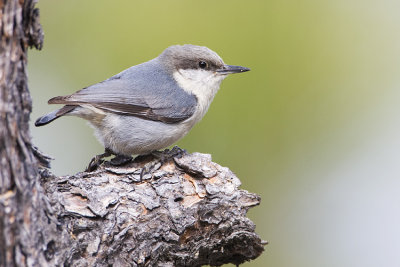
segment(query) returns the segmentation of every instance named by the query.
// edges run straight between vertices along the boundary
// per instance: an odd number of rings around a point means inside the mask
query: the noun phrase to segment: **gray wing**
[[[196,96],[188,93],[178,86],[173,77],[160,67],[156,59],[150,61],[130,68],[114,76],[109,79],[81,90],[71,95],[67,96],[56,97],[49,100],[49,104],[59,104],[76,105],[89,104],[97,108],[122,115],[134,116],[149,120],[160,121],[166,123],[176,123],[187,119],[193,115],[197,102]]]

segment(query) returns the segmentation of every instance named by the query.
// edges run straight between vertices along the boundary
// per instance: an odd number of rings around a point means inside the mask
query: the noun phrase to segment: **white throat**
[[[222,81],[226,76],[224,75],[219,75],[214,72],[210,71],[202,70],[195,70],[191,69],[185,70],[181,69],[175,72],[174,72],[173,76],[177,83],[182,88],[187,92],[195,95],[198,101],[198,106],[196,111],[194,117],[195,122],[199,121],[204,116],[208,109],[211,103],[219,88]]]

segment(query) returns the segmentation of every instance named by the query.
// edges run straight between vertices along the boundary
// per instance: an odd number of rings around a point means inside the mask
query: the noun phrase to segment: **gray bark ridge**
[[[42,169],[42,185],[49,200],[52,216],[57,218],[60,234],[57,240],[50,236],[45,236],[47,244],[46,256],[49,265],[82,266],[197,266],[207,265],[218,266],[227,263],[239,264],[256,258],[263,252],[265,243],[255,232],[255,224],[245,216],[249,208],[259,205],[261,199],[258,195],[239,189],[240,181],[229,169],[212,162],[210,155],[196,153],[190,154],[176,147],[170,151],[166,150],[156,157],[152,156],[142,156],[122,167],[115,167],[106,162],[93,172],[82,172],[71,176],[55,177],[46,169]]]
[[[39,266],[41,261],[45,260],[39,249],[43,246],[41,232],[36,231],[37,226],[46,223],[40,219],[46,219],[43,213],[45,204],[39,182],[39,174],[36,161],[31,150],[31,139],[29,131],[29,118],[32,106],[27,83],[27,51],[29,47],[41,48],[43,40],[43,33],[39,21],[39,11],[34,7],[36,1],[32,0],[21,1],[15,0],[0,1],[0,147],[0,266]]]

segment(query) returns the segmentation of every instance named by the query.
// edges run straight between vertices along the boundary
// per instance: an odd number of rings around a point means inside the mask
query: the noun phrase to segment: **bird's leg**
[[[121,155],[119,154],[115,154],[115,157],[110,160],[110,164],[114,166],[120,166],[128,163],[132,161],[132,156]]]
[[[88,166],[85,171],[88,172],[94,171],[100,164],[104,162],[103,158],[108,157],[112,155],[112,152],[108,149],[106,148],[104,153],[97,155],[96,156],[92,158]]]

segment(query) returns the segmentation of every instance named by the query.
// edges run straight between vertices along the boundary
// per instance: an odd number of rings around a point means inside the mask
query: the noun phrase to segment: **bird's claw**
[[[163,151],[154,151],[149,154],[154,157],[156,160],[156,162],[154,162],[148,166],[144,166],[142,169],[140,176],[140,181],[142,181],[143,177],[148,174],[154,171],[156,167],[156,166],[160,166],[164,164],[169,160],[174,158],[175,157],[181,157],[186,151],[179,148],[180,147],[174,146],[171,150],[167,149]]]
[[[110,156],[111,156],[111,152],[107,150],[102,154],[96,155],[97,156],[93,157],[89,163],[89,164],[85,171],[87,172],[91,172],[95,170],[104,162],[103,158]]]

